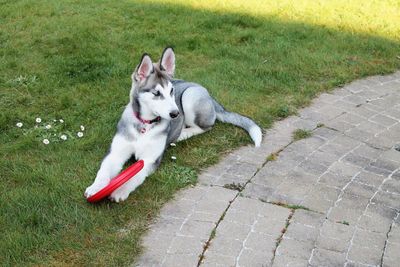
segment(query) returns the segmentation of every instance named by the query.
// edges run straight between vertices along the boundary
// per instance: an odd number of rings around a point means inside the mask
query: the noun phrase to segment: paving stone
[[[354,104],[357,105],[363,104],[367,102],[366,101],[363,97],[353,94],[349,96],[343,98],[343,100]]]
[[[340,253],[333,251],[322,249],[315,249],[313,253],[313,255],[310,262],[311,266],[343,266],[346,260],[346,256],[344,253]]]
[[[350,241],[353,235],[354,230],[355,230],[354,226],[350,225],[346,225],[341,223],[338,223],[338,221],[332,221],[326,220],[322,226],[320,230],[320,235],[324,237],[332,238],[333,239],[337,239],[345,241]]]
[[[393,119],[387,116],[380,114],[378,114],[370,118],[370,120],[386,127],[392,126],[394,124],[398,122],[398,120]]]
[[[309,108],[305,108],[299,112],[299,116],[303,119],[310,120],[316,122],[320,122],[325,120],[325,118],[324,114],[322,114],[316,111]]]
[[[217,231],[216,237],[212,240],[207,252],[205,253],[206,258],[208,253],[214,253],[236,258],[239,254],[242,248],[242,241],[224,236],[219,235]]]
[[[287,255],[277,255],[275,258],[272,266],[275,267],[306,267],[309,265],[307,259],[296,258],[285,256]]]
[[[360,106],[358,106],[351,110],[350,111],[350,112],[362,117],[365,117],[363,118],[367,119],[377,114],[377,112],[373,110],[366,108],[366,106],[364,105]]]
[[[313,133],[314,135],[322,138],[326,140],[330,140],[336,137],[340,134],[338,131],[335,131],[331,129],[324,127],[320,127],[316,129],[315,129]]]
[[[355,126],[357,126],[361,124],[362,123],[367,121],[366,119],[353,113],[346,113],[337,118],[340,119],[346,122]]]
[[[382,153],[381,156],[382,159],[391,160],[391,161],[400,162],[400,152],[393,149],[389,149],[391,150],[388,150]]]
[[[343,161],[357,166],[362,167],[368,165],[371,161],[371,159],[366,158],[360,155],[352,153],[348,153],[343,159]]]
[[[382,190],[392,193],[400,194],[400,181],[392,179],[386,181],[385,182],[382,187]]]
[[[276,190],[273,195],[281,195],[288,196],[288,200],[289,201],[285,201],[286,203],[293,204],[300,204],[303,199],[305,198],[310,189],[310,184],[308,183],[304,183],[301,181],[297,181],[293,179],[289,180],[286,180],[281,183],[276,189]],[[297,199],[301,202],[294,203],[289,203],[293,200],[289,200],[290,199]]]
[[[351,209],[347,208],[345,209],[338,207],[333,207],[328,214],[328,219],[335,222],[347,222],[351,225],[355,225],[358,221],[363,212],[362,210],[355,209]]]
[[[169,267],[179,267],[196,266],[199,260],[199,255],[195,254],[179,254],[179,257],[178,257],[174,254],[167,254],[167,255],[164,262],[163,262],[162,266]]]
[[[399,258],[400,244],[392,243],[389,242],[387,245],[383,259],[383,267],[397,267],[399,264]]]
[[[374,134],[366,131],[365,130],[361,130],[358,128],[353,128],[345,132],[347,136],[351,137],[351,138],[365,142],[374,137]]]
[[[383,205],[387,207],[389,207],[393,209],[400,210],[400,195],[398,194],[389,193],[381,191],[378,191],[377,193],[372,200],[372,202],[378,204]]]
[[[274,152],[275,152],[275,150],[269,146],[264,146],[257,148],[253,146],[244,146],[233,152],[234,155],[237,156],[237,160],[241,162],[250,164],[258,168],[262,166],[265,162],[266,157],[270,154]]]
[[[285,255],[285,257],[297,258],[305,260],[309,260],[313,247],[313,243],[311,242],[305,242],[292,239],[283,238],[276,251],[276,255]]]
[[[233,222],[227,220],[223,220],[220,224],[218,228],[218,235],[225,236],[231,236],[232,233],[236,233],[235,234],[233,238],[239,240],[244,240],[248,235],[251,230],[251,225],[246,225]],[[252,223],[255,221],[251,222]]]
[[[252,249],[253,253],[254,254],[261,253],[264,255],[268,255],[267,259],[271,259],[276,245],[276,238],[272,238],[272,236],[270,235],[257,232],[252,232],[254,233],[250,233],[246,240],[245,239],[244,245],[246,249]],[[263,262],[267,262],[266,258]]]
[[[215,227],[215,223],[211,222],[194,220],[190,219],[184,223],[181,227],[180,230],[180,234],[188,236],[191,236],[198,237],[201,241],[206,242],[208,239],[211,230]]]
[[[145,255],[149,255],[150,254],[152,255],[157,254],[160,256],[156,257],[160,260],[162,260],[162,256],[166,254],[171,244],[173,237],[172,235],[163,233],[155,232],[151,232],[153,233],[148,233],[144,236],[142,240],[143,246],[150,248],[151,246],[151,250],[145,249]]]
[[[317,126],[318,121],[311,120],[300,118],[292,124],[295,128],[299,129],[308,130],[312,130],[316,128]]]
[[[186,200],[187,199],[179,201],[179,200],[171,202],[166,204],[161,211],[161,217],[171,217],[185,219],[193,210],[195,203],[194,201],[188,201]]]
[[[377,214],[373,214],[369,215],[362,215],[358,224],[361,229],[365,229],[371,231],[383,233],[386,233],[390,227],[390,226],[392,222],[391,220],[387,218],[383,218]]]
[[[386,239],[386,234],[384,233],[378,233],[369,231],[362,229],[356,229],[353,239],[352,244],[357,246],[361,246],[376,247],[381,249],[384,247]]]
[[[197,253],[202,251],[203,243],[198,238],[194,237],[180,236],[176,236],[172,241],[170,248],[168,249],[168,253],[183,254],[193,254],[191,253],[197,252]]]
[[[379,134],[368,139],[366,142],[372,146],[380,149],[384,149],[384,150],[392,148],[398,141],[387,135],[389,134],[385,133],[386,132]]]
[[[356,182],[358,182],[366,184],[371,186],[378,187],[380,186],[385,178],[385,176],[380,175],[373,173],[362,171],[354,178],[355,183]]]
[[[180,228],[184,221],[184,219],[183,218],[169,217],[161,217],[157,219],[157,220],[151,228],[154,232],[167,234],[172,235]]]
[[[317,181],[318,179],[318,175],[312,174],[307,172],[303,169],[300,167],[295,167],[287,176],[286,180],[289,181],[296,181],[301,182],[307,184],[311,184]]]
[[[371,160],[375,160],[377,158],[381,155],[383,151],[373,147],[369,146],[365,144],[362,144],[354,150],[353,153],[361,156],[365,158],[367,158]]]
[[[377,159],[377,160],[370,163],[369,165],[374,167],[386,170],[390,172],[392,172],[399,168],[400,167],[400,163],[398,162],[385,159]]]
[[[349,183],[352,177],[350,176],[339,175],[339,174],[329,171],[325,173],[320,177],[319,182],[320,183],[330,186],[339,187],[337,188],[342,188],[348,183]]]
[[[268,263],[270,263],[273,256],[273,254],[271,250],[268,254],[266,253],[260,253],[256,250],[244,249],[238,260],[237,265],[238,266],[248,267],[255,266],[268,266]]]
[[[252,182],[269,187],[275,187],[279,185],[284,179],[286,175],[284,175],[275,172],[269,168],[270,164],[267,164],[256,174],[252,180]]]
[[[333,143],[334,142],[328,142],[318,149],[320,151],[335,155],[339,157],[341,157],[351,150],[351,148]]]
[[[207,258],[208,252],[212,255],[221,254],[229,257],[239,259],[243,256],[242,262],[252,263],[256,258],[252,261],[249,253],[253,253],[258,257],[260,253],[264,255],[263,262],[267,262],[271,260],[273,256],[273,251],[275,248],[276,239],[280,236],[281,230],[285,227],[286,221],[290,213],[290,210],[282,207],[262,202],[252,199],[238,197],[232,204],[230,209],[226,213],[223,219],[220,223],[216,231],[215,236],[205,255],[206,258],[205,263],[210,262]]]
[[[272,196],[274,191],[275,191],[275,188],[269,187],[262,185],[254,183],[251,183],[247,184],[244,190],[243,192],[242,190],[242,195],[246,197],[257,199],[264,201],[268,201],[268,199]]]
[[[351,182],[346,188],[344,192],[345,194],[349,194],[355,196],[363,198],[367,198],[368,200],[374,195],[377,190],[377,189],[371,186],[364,184],[357,183],[355,182]]]
[[[257,170],[257,167],[251,164],[242,162],[244,163],[242,163],[236,164],[227,169],[226,174],[235,176],[247,180],[251,178]]]
[[[291,223],[285,233],[285,237],[289,238],[290,239],[294,239],[300,241],[314,241],[316,240],[319,233],[319,229],[306,225],[298,223]]]
[[[315,162],[310,159],[307,159],[300,164],[299,167],[300,168],[309,173],[318,176],[324,173],[328,168],[328,166],[323,165],[319,163]]]
[[[383,125],[380,125],[371,121],[364,121],[366,122],[362,122],[358,127],[357,125],[357,129],[373,134],[379,133],[380,132],[386,128],[381,126]]]
[[[208,266],[213,267],[217,266],[221,267],[226,266],[234,266],[236,263],[236,257],[230,256],[225,255],[213,252],[208,252],[205,256],[202,262],[201,266]]]
[[[245,225],[251,227],[258,216],[259,215],[255,213],[243,212],[245,211],[240,211],[234,208],[230,208],[229,210],[230,211],[225,214],[223,222],[224,221],[233,222],[237,224]]]
[[[352,94],[360,92],[365,90],[369,87],[363,84],[359,85],[361,84],[357,81],[353,81],[353,82],[349,84],[344,86],[343,88],[348,91],[352,93]]]
[[[345,177],[351,178],[361,172],[362,168],[354,165],[339,161],[337,162],[336,162],[330,167],[329,171]]]
[[[311,227],[318,228],[321,226],[325,219],[325,215],[316,212],[299,209],[297,209],[294,214],[291,221],[295,223],[303,224],[303,225]]]
[[[343,209],[364,210],[367,206],[369,202],[369,198],[366,198],[358,195],[350,194],[345,192],[341,197],[341,198],[336,204],[336,208],[341,209]]]
[[[349,260],[365,264],[376,266],[378,266],[380,263],[381,258],[382,254],[382,248],[370,247],[352,245],[349,251],[348,258]]]
[[[327,250],[331,251],[335,251],[341,253],[346,253],[348,250],[350,243],[348,240],[344,240],[336,238],[332,238],[324,236],[319,236],[316,242],[316,247]]]
[[[329,127],[330,128],[334,129],[341,132],[345,132],[355,127],[355,126],[347,122],[346,122],[340,118],[336,118],[333,120],[325,122],[325,125]]]
[[[339,159],[339,156],[338,156],[334,154],[324,152],[317,150],[311,155],[310,155],[308,159],[314,162],[322,165],[328,167],[333,163]]]
[[[400,224],[398,223],[393,223],[391,230],[388,234],[388,242],[391,243],[400,244]]]
[[[325,213],[333,206],[336,200],[340,193],[339,189],[326,186],[320,184],[316,186],[312,188],[312,189],[301,204],[302,205],[312,210],[320,212]]]
[[[385,110],[382,114],[383,114],[391,118],[396,120],[400,120],[400,111],[396,109],[392,108],[390,109]]]
[[[300,111],[298,116],[292,116],[276,123],[273,128],[265,131],[261,147],[256,149],[251,146],[243,147],[229,154],[217,164],[204,170],[198,177],[199,185],[178,192],[174,200],[165,205],[143,239],[144,252],[136,266],[196,266],[207,240],[212,236],[212,240],[204,255],[201,266],[354,266],[379,265],[383,254],[383,266],[397,266],[400,259],[400,169],[400,153],[392,148],[400,143],[400,71],[390,76],[378,76],[360,80],[315,99],[310,107]],[[292,135],[297,128],[314,130],[312,137],[293,142]],[[222,187],[233,183],[247,185],[241,192]],[[312,210],[297,209],[293,212],[290,208],[281,207],[282,203],[302,206]],[[266,162],[268,155],[280,151],[277,160]],[[283,238],[276,249],[276,241],[283,233]],[[321,122],[327,126],[316,127]],[[286,227],[290,215],[290,224]]]
[[[275,220],[273,216],[266,218],[258,218],[257,222],[254,226],[254,231],[258,233],[261,233],[269,235],[273,237],[274,238],[278,238],[285,227],[286,223],[286,220]]]
[[[383,169],[379,168],[369,165],[367,166],[365,166],[363,170],[371,173],[377,174],[383,176],[388,176],[392,173],[390,171]]]
[[[344,110],[342,111],[348,112],[353,109],[356,105],[356,104],[349,102],[341,100],[338,100],[334,102],[331,104],[338,108]]]

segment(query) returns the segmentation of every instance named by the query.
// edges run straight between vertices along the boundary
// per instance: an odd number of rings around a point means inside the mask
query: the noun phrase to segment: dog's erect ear
[[[142,81],[148,77],[149,77],[150,74],[154,72],[154,69],[152,61],[149,55],[145,53],[142,57],[141,60],[140,64],[137,67],[134,73],[134,79],[137,81]]]
[[[159,65],[160,70],[164,71],[171,77],[175,76],[174,75],[175,67],[175,57],[174,50],[170,47],[166,47],[168,48],[165,48],[162,54],[160,62],[160,67]]]

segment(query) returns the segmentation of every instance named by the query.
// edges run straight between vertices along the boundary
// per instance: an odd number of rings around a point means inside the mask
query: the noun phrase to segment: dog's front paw
[[[130,191],[129,191],[124,188],[119,188],[112,193],[109,198],[110,200],[115,202],[118,203],[123,201],[127,199],[130,193]]]
[[[107,184],[108,183],[104,183],[94,182],[91,186],[87,187],[84,194],[85,197],[88,198],[95,194],[105,187]]]

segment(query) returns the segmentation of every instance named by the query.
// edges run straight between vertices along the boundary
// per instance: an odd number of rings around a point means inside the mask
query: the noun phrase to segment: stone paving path
[[[199,185],[179,192],[173,201],[164,206],[159,217],[150,228],[143,240],[144,253],[135,266],[363,266],[400,266],[400,151],[400,115],[400,72],[386,76],[376,76],[354,82],[342,88],[320,95],[311,106],[300,111],[298,116],[291,117],[279,122],[265,134],[261,148],[243,147],[229,155],[218,164],[204,171],[199,177]],[[293,131],[303,129],[312,132],[309,138],[293,141]]]

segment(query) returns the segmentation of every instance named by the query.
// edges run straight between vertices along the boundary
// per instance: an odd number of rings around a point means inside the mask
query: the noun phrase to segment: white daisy
[[[67,141],[67,135],[64,134],[60,136],[61,139],[65,141],[66,139]]]
[[[15,125],[20,128],[24,125],[23,124],[22,122],[19,122]]]
[[[171,156],[172,161],[173,160],[176,160],[176,157],[175,156]]]
[[[43,139],[43,143],[46,145],[48,145],[50,143],[48,139]]]
[[[85,129],[85,128],[82,124],[80,127],[81,131],[84,131]]]
[[[41,121],[41,118],[37,117],[39,118],[36,118],[36,122],[39,123],[41,123],[42,119]]]
[[[53,118],[53,122],[56,122],[58,120],[54,119]]]
[[[45,128],[47,129],[49,129],[53,126],[49,125],[46,125]]]
[[[83,138],[83,132],[79,132],[78,131],[77,136],[81,138],[82,136]]]
[[[60,123],[64,123],[64,120],[62,119],[59,120]]]

